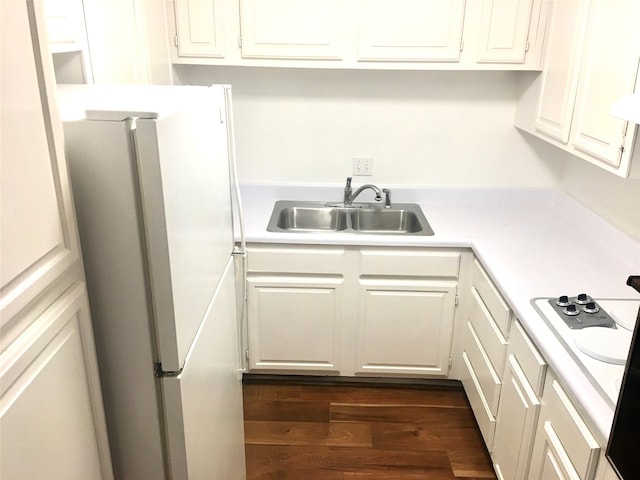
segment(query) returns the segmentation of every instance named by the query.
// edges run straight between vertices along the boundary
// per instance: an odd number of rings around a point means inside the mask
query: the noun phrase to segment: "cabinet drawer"
[[[508,338],[511,320],[511,314],[509,306],[505,302],[486,273],[477,260],[475,259],[473,269],[472,284],[482,299],[487,309],[505,338]]]
[[[552,429],[554,433],[576,471],[581,479],[592,478],[598,458],[600,449],[597,442],[557,380],[553,379],[545,390],[544,399],[541,415],[541,424],[547,429]]]
[[[421,276],[458,277],[460,258],[460,252],[438,251],[405,248],[403,249],[361,249],[360,254],[360,274],[365,275],[388,275]]]
[[[488,408],[492,415],[496,417],[501,387],[501,380],[491,364],[471,324],[467,322],[467,330],[464,343],[464,350],[473,369],[482,394],[484,397]]]
[[[298,273],[323,274],[342,272],[345,253],[345,249],[340,247],[320,247],[314,246],[310,248],[280,245],[276,247],[248,247],[248,271],[253,272]]]
[[[472,304],[470,309],[469,320],[486,354],[495,370],[501,379],[503,374],[507,349],[507,342],[502,333],[494,321],[475,288],[471,288],[471,300]]]
[[[496,424],[496,420],[490,410],[482,393],[479,383],[467,354],[464,351],[462,355],[463,363],[463,372],[461,380],[466,394],[473,411],[476,421],[481,432],[488,450],[490,453],[492,450]]]
[[[509,344],[508,351],[516,358],[518,363],[528,382],[537,396],[540,397],[543,389],[547,366],[545,361],[522,328],[519,322],[514,322],[509,339]]]

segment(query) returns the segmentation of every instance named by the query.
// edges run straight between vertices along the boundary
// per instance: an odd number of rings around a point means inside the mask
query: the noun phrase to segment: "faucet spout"
[[[370,189],[375,192],[375,200],[379,202],[382,198],[382,192],[377,186],[370,184],[365,184],[357,189],[352,195],[349,191],[349,195],[347,195],[347,190],[345,187],[345,197],[344,202],[345,206],[351,206],[353,202],[359,194],[368,189]],[[350,183],[349,186],[350,189]]]

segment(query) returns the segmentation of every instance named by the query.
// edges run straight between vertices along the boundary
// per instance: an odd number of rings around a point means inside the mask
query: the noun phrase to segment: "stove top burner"
[[[574,297],[563,295],[555,299],[549,299],[548,301],[551,306],[560,316],[569,328],[574,329],[580,329],[588,327],[605,327],[615,329],[616,324],[612,317],[594,301],[591,297],[584,293],[582,293]]]
[[[587,355],[600,361],[617,365],[625,365],[632,337],[632,333],[624,329],[614,329],[595,327],[577,332],[574,341],[578,349]]]

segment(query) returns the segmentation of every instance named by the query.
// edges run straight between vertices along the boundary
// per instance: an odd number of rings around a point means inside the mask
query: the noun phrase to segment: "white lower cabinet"
[[[341,321],[343,280],[341,276],[325,278],[317,278],[305,276],[269,277],[248,277],[249,321],[249,369],[254,370],[299,370],[340,372],[340,365],[338,348]]]
[[[512,328],[509,344],[508,353],[497,417],[492,457],[497,477],[502,480],[524,480],[527,475],[536,426],[541,404],[540,398],[546,369],[546,364],[526,335],[517,321]]]
[[[461,380],[488,450],[492,452],[496,425],[496,418],[502,386],[502,379],[506,360],[508,333],[511,327],[511,312],[484,270],[476,260],[473,267],[471,291],[468,300],[470,304],[467,324],[464,333],[462,359]]]
[[[385,280],[360,280],[357,346],[357,373],[420,375],[447,375],[448,371],[451,339],[453,324],[452,319],[455,306],[456,282],[433,282],[421,280]]]
[[[263,246],[250,246],[248,253],[247,297],[248,305],[248,358],[249,370],[253,372],[267,371],[284,373],[307,372],[339,374],[342,370],[339,347],[344,305],[344,264],[346,253],[343,247]]]
[[[600,452],[600,447],[559,383],[553,375],[549,372],[547,376],[543,398],[543,403],[540,413],[531,460],[529,479],[534,480],[568,479],[572,480],[593,480]]]
[[[280,245],[251,245],[248,250],[248,364],[251,372],[389,376],[446,377],[448,373],[455,308],[460,253],[452,250],[404,248],[312,247]]]

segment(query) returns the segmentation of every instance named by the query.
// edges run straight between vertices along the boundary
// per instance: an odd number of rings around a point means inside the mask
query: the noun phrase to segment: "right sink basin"
[[[352,233],[375,234],[414,235],[430,236],[435,234],[418,204],[395,204],[390,207],[386,207],[381,204],[363,203],[355,203],[350,206],[320,202],[288,201],[277,201],[274,207],[267,230],[271,232],[309,233]]]
[[[350,213],[352,227],[355,231],[372,234],[380,233],[413,234],[424,232],[427,226],[430,233],[423,233],[423,235],[434,235],[425,219],[423,222],[418,213],[410,209],[392,207],[390,208],[368,208],[356,209]]]

